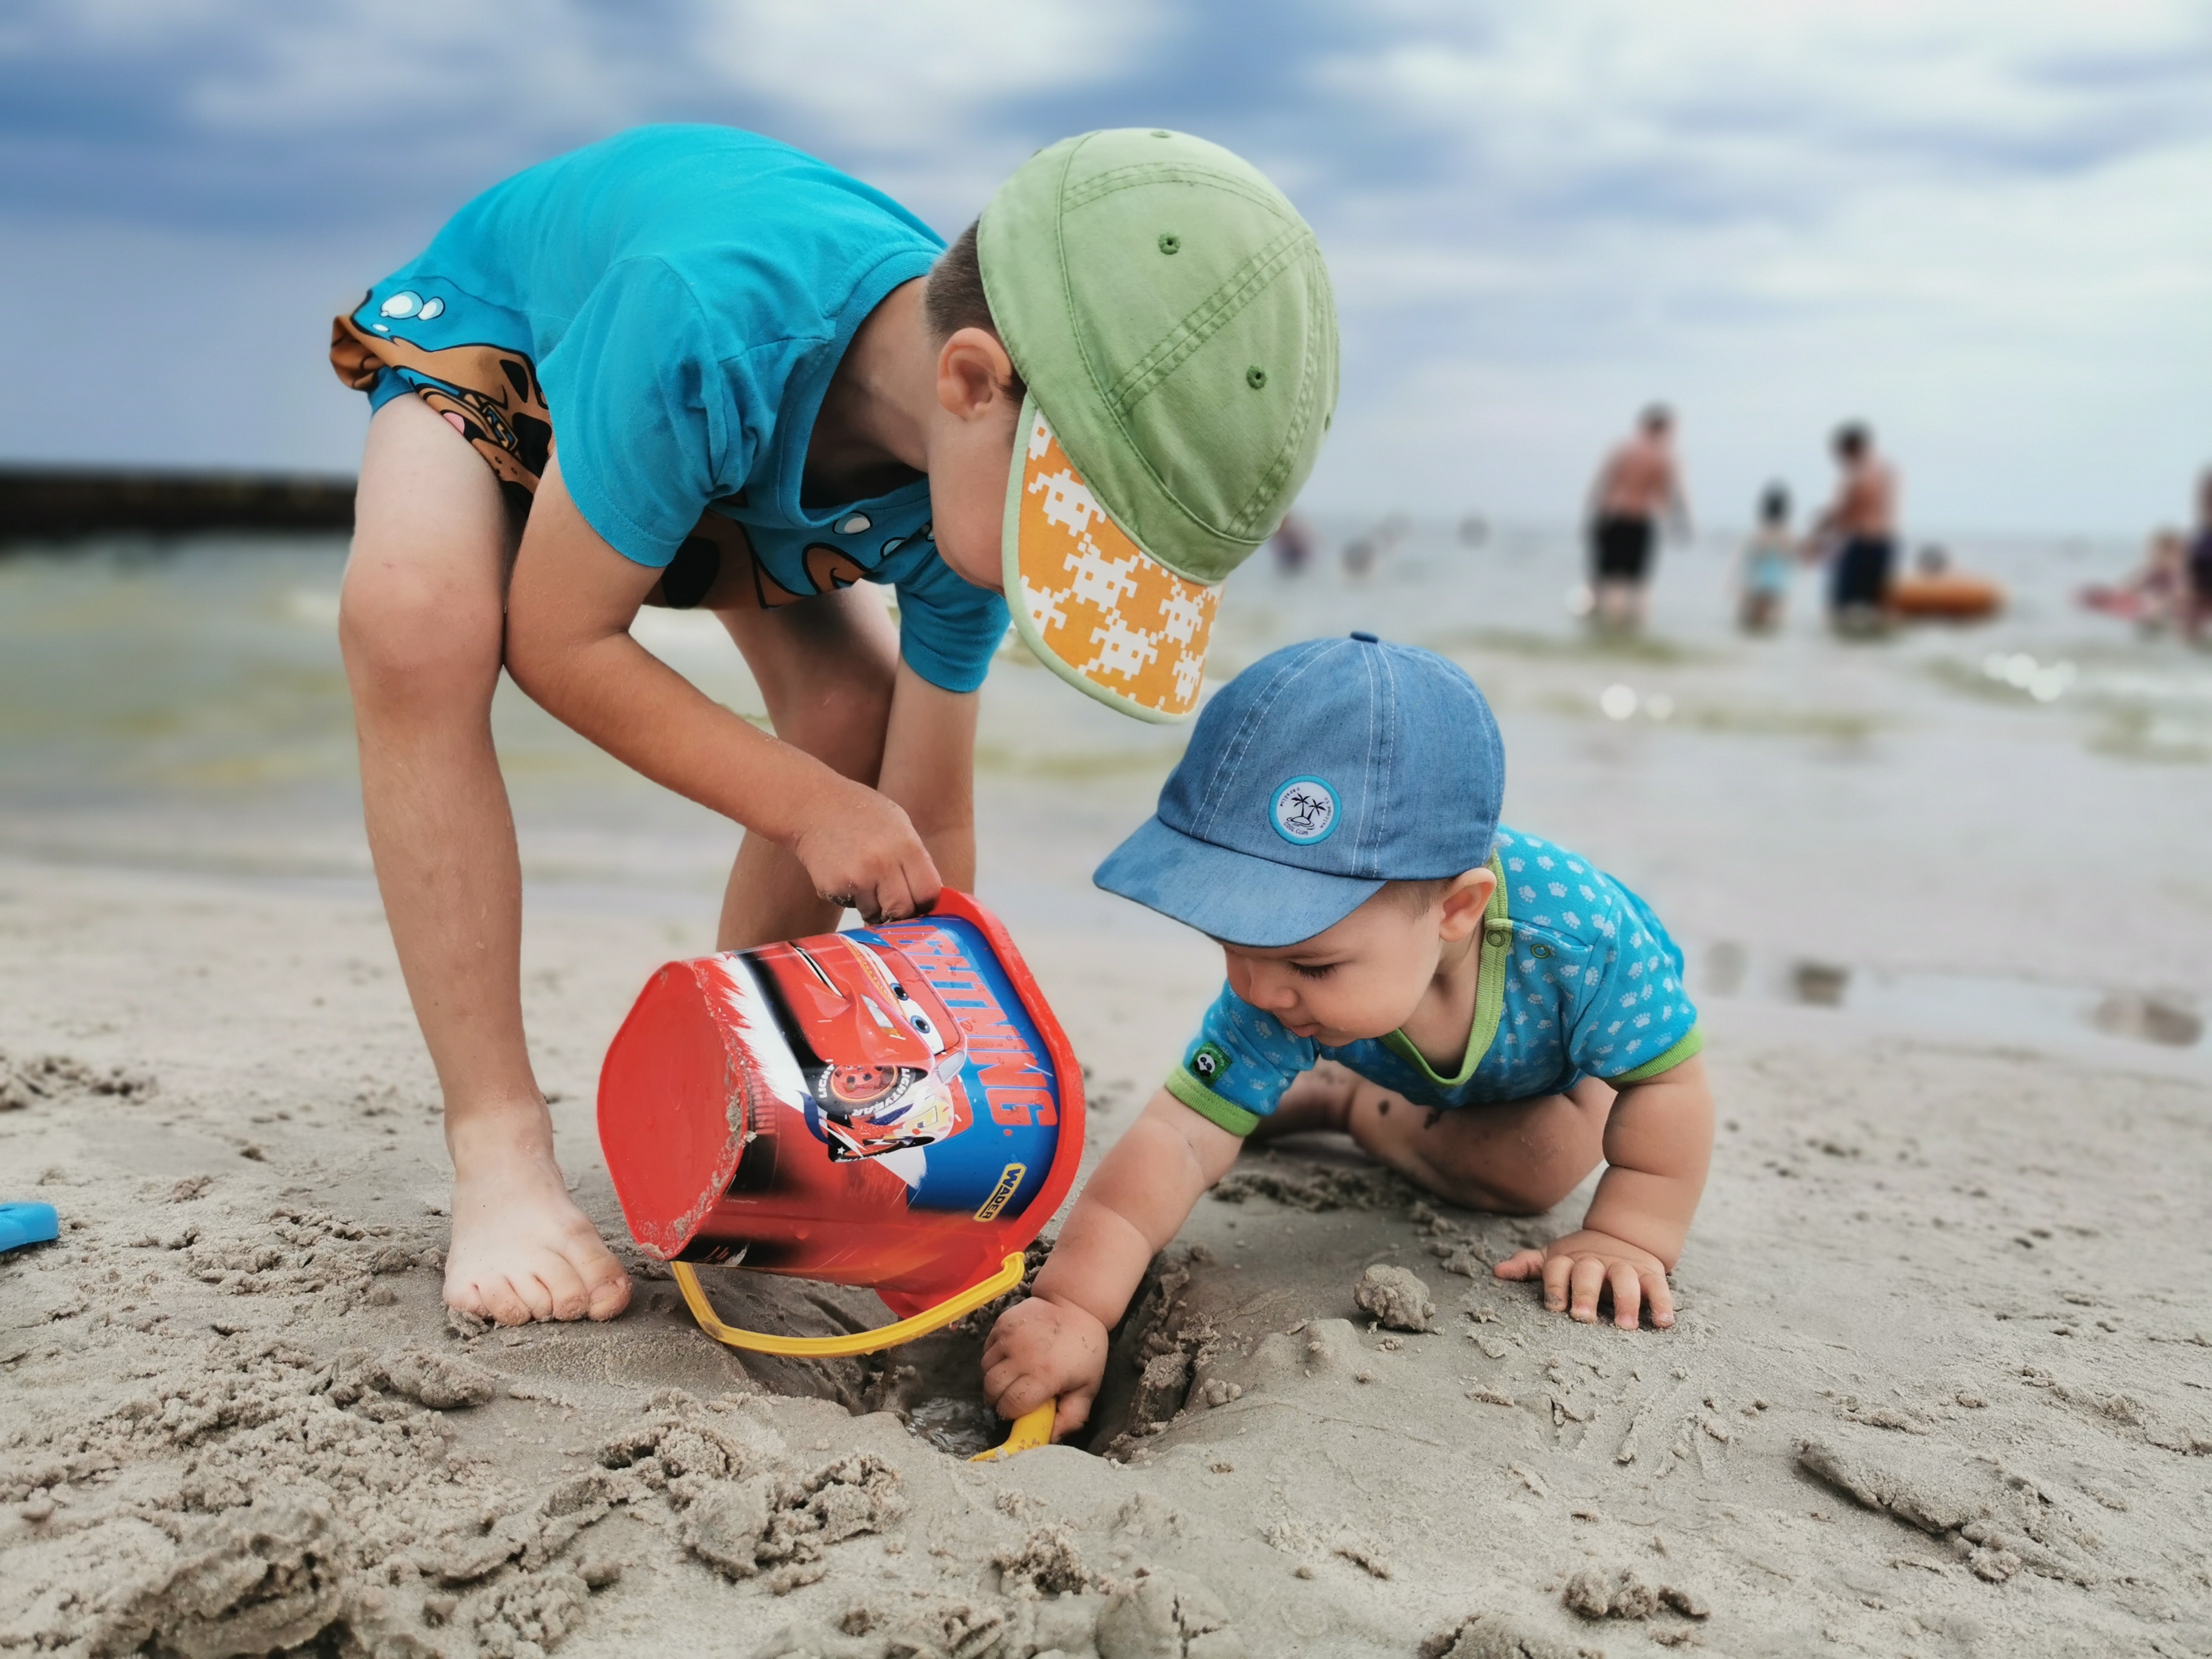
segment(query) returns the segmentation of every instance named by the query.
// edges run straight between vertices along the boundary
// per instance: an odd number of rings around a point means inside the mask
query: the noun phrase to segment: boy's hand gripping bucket
[[[1082,1154],[1082,1076],[1069,1044],[1003,927],[969,896],[946,889],[931,916],[665,965],[647,986],[611,1044],[600,1074],[599,1127],[614,1188],[635,1240],[668,1261],[700,1326],[724,1343],[756,1351],[818,1357],[869,1352],[922,1336],[1019,1285],[1024,1248],[1064,1200]],[[720,1322],[699,1286],[694,1263],[732,1265],[873,1289],[900,1319],[876,1330],[823,1339],[738,1330]]]

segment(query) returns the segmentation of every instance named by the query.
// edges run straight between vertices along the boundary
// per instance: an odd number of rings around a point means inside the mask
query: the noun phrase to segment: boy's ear
[[[1443,914],[1439,935],[1447,942],[1458,942],[1477,931],[1497,887],[1496,875],[1486,866],[1462,872],[1446,890],[1441,902]]]
[[[1015,377],[1011,359],[1000,340],[988,330],[972,326],[959,329],[947,337],[940,349],[937,368],[937,392],[941,406],[959,419],[972,420],[992,411],[995,404],[1009,397]]]

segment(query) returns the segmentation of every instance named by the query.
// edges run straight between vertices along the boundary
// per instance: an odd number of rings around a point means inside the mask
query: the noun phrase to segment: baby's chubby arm
[[[1152,1257],[1173,1238],[1200,1197],[1233,1164],[1243,1142],[1162,1090],[1101,1163],[1064,1224],[1052,1255],[1039,1274],[1031,1297],[1010,1308],[995,1323],[983,1353],[984,1392],[1002,1417],[1015,1418],[1058,1396],[1053,1437],[1058,1439],[1085,1424],[1103,1376],[1109,1329],[1123,1313]]]
[[[1610,1289],[1615,1324],[1627,1329],[1638,1326],[1641,1304],[1648,1299],[1655,1324],[1664,1328],[1674,1323],[1674,1308],[1666,1275],[1679,1259],[1706,1178],[1713,1139],[1713,1104],[1702,1058],[1696,1055],[1656,1077],[1621,1088],[1608,1115],[1603,1144],[1607,1165],[1581,1229],[1540,1249],[1524,1249],[1496,1266],[1496,1276],[1510,1280],[1541,1277],[1547,1306],[1584,1322],[1595,1322],[1600,1291]]]

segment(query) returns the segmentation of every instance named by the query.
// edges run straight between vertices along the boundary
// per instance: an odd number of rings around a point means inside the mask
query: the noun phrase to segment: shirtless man
[[[1637,432],[1610,452],[1591,488],[1589,501],[1593,619],[1603,627],[1632,628],[1641,624],[1646,608],[1651,561],[1662,515],[1681,538],[1688,534],[1688,518],[1672,444],[1673,416],[1667,406],[1654,404],[1641,414]]]
[[[1837,495],[1816,525],[1815,541],[1832,549],[1831,617],[1840,630],[1863,630],[1877,622],[1887,599],[1895,555],[1897,477],[1889,464],[1875,453],[1870,428],[1854,421],[1837,429],[1832,444],[1840,471]]]

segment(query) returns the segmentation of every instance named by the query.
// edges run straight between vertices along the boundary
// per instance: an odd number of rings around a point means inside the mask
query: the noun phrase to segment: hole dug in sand
[[[1139,1460],[1148,1438],[1163,1431],[1187,1409],[1225,1403],[1242,1395],[1242,1388],[1205,1375],[1214,1353],[1215,1334],[1210,1321],[1188,1316],[1182,1298],[1190,1282],[1194,1253],[1188,1247],[1172,1247],[1154,1260],[1115,1333],[1086,1436],[1089,1450],[1115,1461]]]
[[[1041,1239],[1028,1246],[1024,1285],[928,1336],[881,1352],[832,1359],[799,1359],[752,1353],[732,1358],[750,1381],[769,1393],[831,1400],[855,1415],[885,1410],[897,1414],[915,1437],[949,1456],[965,1459],[1003,1440],[1006,1426],[985,1401],[981,1385],[983,1345],[1000,1311],[1024,1297],[1050,1252],[1051,1240]],[[877,1327],[892,1317],[872,1293],[850,1287],[736,1270],[722,1272],[702,1269],[700,1279],[720,1316],[732,1324],[800,1335],[845,1334]],[[690,1322],[674,1291],[654,1291],[655,1315],[682,1328]]]

